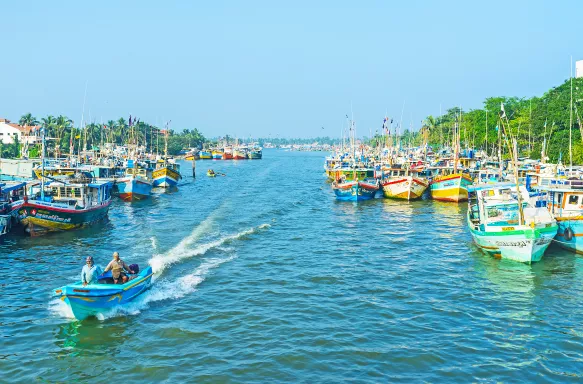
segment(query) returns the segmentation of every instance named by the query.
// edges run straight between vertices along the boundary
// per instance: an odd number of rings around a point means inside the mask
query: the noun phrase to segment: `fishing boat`
[[[153,187],[165,187],[163,188],[175,187],[180,179],[182,179],[180,172],[180,165],[167,159],[162,162],[157,164],[157,168],[152,172],[153,183]]]
[[[236,160],[242,160],[247,159],[247,153],[245,149],[241,148],[234,148],[233,153],[233,159]]]
[[[152,175],[152,170],[136,163],[130,160],[124,176],[117,179],[115,184],[116,190],[115,194],[125,201],[143,200],[149,197],[153,188]]]
[[[207,176],[210,177],[216,177],[216,173],[212,170],[208,170],[207,172]]]
[[[202,160],[213,159],[212,152],[207,150],[203,150],[199,152],[200,159]]]
[[[393,167],[383,171],[383,176],[381,183],[384,197],[398,199],[412,200],[421,198],[423,194],[429,185],[429,181],[425,178],[420,176],[420,171],[409,167],[403,168]]]
[[[556,218],[558,225],[558,232],[556,236],[556,243],[563,248],[573,252],[583,254],[583,180],[577,179],[568,180],[564,179],[545,179],[541,179],[541,183],[534,188],[538,191],[546,194],[538,199],[544,202],[551,214]]]
[[[256,148],[252,148],[248,153],[248,158],[251,159],[262,159],[262,149],[258,147],[254,147]]]
[[[486,253],[496,257],[527,263],[540,261],[550,243],[557,233],[558,227],[555,220],[546,208],[533,206],[529,201],[529,194],[524,186],[517,186],[511,183],[477,185],[470,188],[471,193],[467,215],[467,223],[474,241],[478,247]]]
[[[224,155],[224,152],[221,150],[220,150],[217,149],[212,151],[212,159],[215,160],[222,160]]]
[[[443,159],[434,167],[430,167],[429,170],[433,177],[430,183],[430,190],[432,199],[440,201],[457,202],[466,201],[468,198],[468,186],[472,184],[473,180],[467,169],[459,166],[460,139],[461,133],[460,125],[456,116],[456,122],[452,128],[454,155],[453,159]],[[461,121],[461,112],[460,110],[459,121]]]
[[[75,318],[79,320],[105,312],[124,305],[133,300],[145,291],[151,286],[151,281],[153,274],[152,268],[149,266],[135,275],[129,274],[129,280],[123,284],[111,284],[111,271],[100,276],[97,283],[84,286],[81,281],[58,288],[54,290],[54,295],[58,297],[70,307]]]
[[[223,155],[223,160],[232,160],[234,157],[233,153],[233,149],[231,146],[227,146],[224,148]]]
[[[168,156],[168,130],[165,130],[164,139],[165,137],[165,142],[164,157],[155,164],[155,168],[152,173],[152,183],[153,187],[162,187],[166,188],[175,187],[180,179],[182,179],[180,172],[180,165],[176,163],[174,159]]]
[[[379,188],[379,183],[378,179],[368,178],[361,181],[357,180],[359,179],[351,180],[339,179],[332,184],[332,188],[338,200],[343,201],[361,201],[373,199]]]
[[[26,232],[32,235],[50,231],[67,230],[88,225],[101,220],[107,215],[111,201],[111,193],[112,183],[107,181],[72,180],[55,180],[48,184],[37,184],[30,187],[31,194],[25,197],[17,209],[17,218],[24,227]]]
[[[430,190],[432,199],[440,201],[457,202],[466,201],[468,198],[468,186],[474,182],[468,172],[459,172],[451,168],[442,168],[438,170],[438,175],[433,177],[430,183]]]

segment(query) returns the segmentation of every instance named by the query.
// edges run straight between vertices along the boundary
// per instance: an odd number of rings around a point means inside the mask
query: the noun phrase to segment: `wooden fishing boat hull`
[[[475,244],[484,252],[494,257],[507,259],[530,264],[530,263],[540,261],[552,240],[557,235],[558,226],[555,224],[548,224],[532,228],[527,226],[503,227],[500,231],[494,232],[475,230],[470,223],[468,217],[468,224]]]
[[[468,197],[468,192],[467,187],[472,184],[472,180],[468,175],[462,174],[454,174],[446,176],[437,176],[430,184],[431,197],[435,200],[442,201],[454,202],[467,201]]]
[[[384,197],[389,198],[397,199],[412,200],[421,198],[423,194],[429,185],[428,181],[424,179],[411,176],[405,176],[403,177],[394,177],[386,179],[382,184],[383,193]]]
[[[233,155],[233,159],[236,160],[243,160],[247,159],[247,155],[245,152],[237,150],[234,150]]]
[[[91,207],[87,209],[64,208],[58,204],[26,199],[17,211],[17,218],[24,227],[26,231],[32,235],[38,232],[68,230],[92,224],[106,217],[108,212],[111,201],[110,199],[100,205]]]
[[[213,151],[212,154],[212,159],[215,160],[222,160],[224,155],[224,153],[222,152]]]
[[[251,159],[262,159],[262,151],[250,151],[248,154],[248,158]]]
[[[153,274],[152,268],[148,267],[126,283],[121,285],[113,284],[91,284],[84,287],[81,282],[65,286],[54,290],[54,294],[67,304],[69,305],[75,318],[79,320],[105,312],[128,303],[132,301],[147,290],[151,286],[151,282]]]
[[[214,158],[213,157],[211,152],[207,151],[201,151],[199,154],[201,160],[210,159]]]
[[[572,252],[583,254],[583,216],[576,216],[572,217],[556,217],[558,225],[558,232],[556,236],[557,244],[561,247]]]
[[[158,169],[154,170],[152,174],[153,180],[153,187],[165,187],[163,188],[175,187],[178,183],[178,182],[182,177],[178,171],[170,167],[165,167]]]
[[[362,182],[354,181],[340,184],[334,184],[333,189],[337,200],[344,201],[362,201],[369,200],[373,199],[378,189],[378,185]]]
[[[131,177],[126,177],[116,180],[117,194],[122,200],[126,201],[143,200],[149,198],[151,191],[153,187],[153,184],[147,180],[141,178]]]
[[[232,160],[234,157],[232,153],[228,153],[226,152],[224,153],[223,154],[223,160]]]

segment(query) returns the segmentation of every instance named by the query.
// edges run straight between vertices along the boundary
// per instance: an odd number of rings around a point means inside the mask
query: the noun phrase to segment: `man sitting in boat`
[[[100,267],[94,264],[93,256],[88,256],[86,259],[86,265],[82,268],[81,279],[83,283],[83,287],[89,284],[98,283],[98,276],[102,273]]]
[[[215,174],[214,170],[210,169],[207,171],[207,172],[209,176],[214,175],[215,175]]]
[[[121,279],[121,284],[128,282],[128,277],[124,271],[125,271],[131,274],[135,273],[124,261],[120,259],[118,252],[113,252],[113,259],[107,266],[104,271],[104,273],[110,270],[112,271],[112,275],[114,284],[118,284]]]

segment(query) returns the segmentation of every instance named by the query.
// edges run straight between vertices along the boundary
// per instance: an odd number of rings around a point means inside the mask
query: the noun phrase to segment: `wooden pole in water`
[[[193,154],[192,167],[192,177],[194,178],[196,177],[195,173],[196,175],[196,161],[194,157],[194,156]]]

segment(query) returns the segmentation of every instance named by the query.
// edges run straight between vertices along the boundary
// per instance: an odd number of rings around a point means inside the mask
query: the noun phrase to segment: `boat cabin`
[[[40,200],[65,208],[84,209],[100,206],[107,203],[111,198],[111,190],[114,183],[107,181],[99,181],[87,184],[72,184],[56,181],[45,186],[44,200],[42,200],[42,196],[39,184],[31,188],[31,199]]]
[[[537,191],[546,192],[546,195],[540,197],[538,205],[546,205],[551,213],[558,217],[570,217],[583,216],[583,180],[578,179],[572,180],[543,178],[535,188]]]

